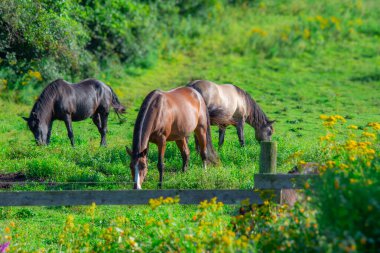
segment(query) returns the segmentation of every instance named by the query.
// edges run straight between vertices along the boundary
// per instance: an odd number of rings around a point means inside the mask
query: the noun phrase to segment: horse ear
[[[26,117],[22,117],[27,123],[29,120],[30,119]]]
[[[269,120],[267,124],[269,126],[276,122],[276,120]]]
[[[128,155],[132,157],[132,152],[128,146],[126,146],[126,151]]]

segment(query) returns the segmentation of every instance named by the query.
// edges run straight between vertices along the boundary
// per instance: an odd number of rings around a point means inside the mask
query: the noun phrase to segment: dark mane
[[[56,94],[59,93],[59,88],[62,84],[63,80],[61,79],[57,79],[51,83],[46,87],[38,98],[33,107],[31,113],[30,117],[34,117],[33,116],[34,113],[38,119],[39,118],[41,114],[46,113],[46,109],[51,109],[53,108],[49,106],[50,103],[54,101]]]
[[[248,114],[247,122],[252,125],[255,129],[259,128],[264,125],[266,125],[269,121],[269,120],[263,111],[253,98],[245,91],[236,86],[235,87],[236,89],[241,96],[244,97],[247,106]]]
[[[159,90],[155,90],[151,92],[150,92],[144,100],[143,103],[140,108],[137,118],[135,122],[136,122],[134,129],[133,138],[133,144],[132,149],[133,155],[137,157],[140,153],[141,152],[140,147],[142,140],[142,136],[146,129],[143,129],[145,125],[144,125],[146,118],[147,118],[149,109],[152,103],[159,94]]]

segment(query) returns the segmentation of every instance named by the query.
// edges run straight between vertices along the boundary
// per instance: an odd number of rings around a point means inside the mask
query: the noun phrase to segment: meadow
[[[99,147],[100,137],[91,119],[73,124],[76,147],[71,147],[63,122],[54,122],[51,143],[48,147],[36,147],[31,133],[21,117],[29,114],[34,100],[49,81],[39,69],[23,73],[27,78],[14,81],[21,83],[13,84],[5,76],[0,78],[0,144],[1,176],[11,178],[17,175],[23,183],[12,186],[11,190],[102,189],[132,189],[128,158],[124,146],[131,146],[134,122],[143,99],[153,89],[167,90],[185,85],[191,80],[204,79],[220,83],[232,83],[246,90],[258,103],[270,119],[276,120],[273,140],[278,143],[278,172],[288,172],[294,165],[307,161],[325,163],[331,157],[320,137],[326,135],[326,129],[322,124],[321,115],[341,115],[348,123],[337,130],[337,134],[346,133],[348,125],[354,125],[359,136],[367,132],[368,122],[380,122],[380,25],[380,14],[376,11],[380,6],[377,1],[294,1],[243,1],[232,4],[216,1],[211,13],[202,20],[191,17],[179,19],[174,37],[161,37],[154,61],[147,66],[108,62],[107,66],[94,71],[93,76],[112,86],[127,110],[124,122],[120,122],[113,112],[109,117],[108,148]],[[265,248],[276,241],[261,244],[256,232],[245,240],[230,224],[237,214],[236,207],[220,207],[216,202],[206,207],[183,206],[168,203],[152,211],[150,207],[96,207],[96,211],[90,207],[18,208],[0,208],[0,228],[12,228],[14,249],[28,251],[70,251],[71,246],[80,244],[73,235],[84,236],[86,242],[92,245],[102,241],[108,227],[121,227],[115,224],[115,217],[126,217],[128,223],[123,230],[130,230],[122,242],[131,245],[131,237],[142,246],[139,251],[160,252],[159,244],[183,235],[180,224],[185,223],[194,235],[201,223],[192,224],[205,207],[203,231],[214,231],[219,239],[231,231],[230,237],[212,241],[213,251],[245,251],[280,250]],[[217,150],[221,161],[220,166],[203,169],[200,158],[195,151],[193,138],[190,139],[190,165],[187,172],[181,173],[181,156],[174,143],[169,143],[165,157],[164,189],[250,189],[254,187],[253,178],[258,169],[259,145],[254,136],[254,129],[245,125],[246,147],[240,148],[235,128],[228,127],[224,146]],[[347,247],[353,245],[350,240],[344,247],[335,247],[339,242],[325,238],[324,242],[309,241],[303,248],[308,251],[338,250],[355,253],[360,247],[347,251]],[[150,145],[149,170],[143,189],[156,189],[158,180],[156,146]],[[306,221],[309,216],[300,211],[305,209],[313,217],[316,206],[297,206],[293,212]],[[166,251],[197,251],[190,244],[182,248],[175,243]],[[150,217],[163,222],[168,219],[174,220],[174,225],[147,224]],[[374,169],[372,181],[379,182],[378,160],[370,165]],[[378,133],[375,128],[373,150],[379,151]],[[82,235],[84,224],[90,224],[93,233]],[[302,242],[300,229],[294,236],[293,245]],[[215,148],[217,143],[217,128],[212,126],[212,135]],[[59,234],[64,234],[71,245],[61,242]],[[206,240],[194,243],[206,247],[210,241]],[[63,76],[74,82],[81,79],[68,75]],[[378,209],[379,198],[375,196],[373,206]],[[301,228],[302,224],[291,224],[294,231]],[[292,252],[294,246],[284,246],[284,251]],[[273,209],[269,203],[266,212],[273,215]],[[71,214],[75,219],[76,226],[70,226]],[[268,225],[255,220],[262,228]],[[149,242],[143,243],[144,238],[151,238]],[[210,226],[217,221],[217,229]],[[370,184],[372,190],[380,188]],[[119,240],[116,233],[112,239]],[[101,252],[103,245],[95,250]],[[316,218],[311,223],[321,221]],[[363,248],[370,251],[375,248]]]

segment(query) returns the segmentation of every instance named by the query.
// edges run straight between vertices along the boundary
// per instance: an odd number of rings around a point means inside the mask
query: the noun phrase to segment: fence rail
[[[318,177],[314,175],[276,174],[276,155],[277,145],[273,142],[261,142],[260,173],[254,175],[255,185],[256,189],[246,190],[179,190],[175,189],[171,190],[76,190],[50,191],[36,191],[0,192],[0,206],[51,206],[74,205],[88,205],[94,202],[98,205],[137,205],[148,204],[149,199],[163,197],[172,197],[179,196],[181,204],[197,204],[201,201],[215,197],[220,201],[226,204],[238,204],[241,200],[250,199],[250,203],[262,204],[264,200],[269,198],[273,201],[280,203],[283,197],[281,195],[282,189],[297,189],[302,188],[307,180]],[[287,198],[294,197],[296,191],[286,191]],[[10,183],[8,182],[0,182],[0,183]]]
[[[305,182],[310,179],[313,180],[318,179],[318,175],[307,175],[301,174],[303,175],[295,174],[255,174],[254,181],[255,188],[262,189],[277,189],[275,190],[284,189],[300,189],[304,188]]]
[[[236,204],[245,199],[249,198],[251,202],[259,204],[263,203],[261,196],[260,191],[248,190],[138,190],[111,190],[87,191],[83,190],[77,191],[48,191],[2,192],[0,194],[1,206],[52,206],[75,205],[88,205],[94,202],[98,205],[139,205],[148,204],[150,198],[169,197],[179,196],[180,200],[180,204],[197,204],[206,199],[210,199],[214,197],[226,204]],[[280,196],[279,192],[274,192],[274,196]],[[275,198],[274,201],[278,202],[280,200]]]
[[[147,204],[151,198],[179,196],[181,204],[197,204],[206,199],[210,199],[214,197],[226,204],[236,204],[245,199],[249,198],[252,203],[261,204],[266,198],[272,198],[272,201],[279,203],[281,198],[281,189],[293,189],[302,188],[305,182],[316,176],[304,175],[274,174],[255,174],[255,185],[256,189],[246,190],[145,190],[75,190],[53,191],[36,191],[0,192],[0,206],[52,206],[75,205],[88,205],[94,202],[98,205],[138,205]]]

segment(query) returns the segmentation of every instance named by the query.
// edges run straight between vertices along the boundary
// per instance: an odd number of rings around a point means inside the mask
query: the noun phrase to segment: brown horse
[[[206,105],[202,97],[196,90],[186,87],[180,87],[167,92],[156,90],[151,92],[144,100],[137,117],[134,130],[132,152],[127,146],[127,152],[131,157],[130,167],[132,176],[134,179],[134,189],[140,189],[147,173],[147,155],[149,142],[155,143],[158,147],[158,162],[157,166],[159,171],[159,187],[162,187],[164,164],[164,155],[167,141],[175,141],[181,153],[183,161],[182,171],[187,169],[189,158],[189,150],[186,139],[192,132],[195,132],[195,137],[199,143],[200,153],[204,167],[207,162],[217,163],[218,159],[211,142],[210,121]]]
[[[255,138],[259,141],[269,141],[274,131],[273,126],[274,121],[270,121],[256,102],[251,97],[248,93],[236,86],[230,84],[218,85],[212,82],[203,80],[197,80],[186,85],[195,89],[203,96],[209,112],[212,125],[219,125],[219,148],[223,145],[226,127],[231,124],[236,126],[239,139],[241,146],[245,146],[244,131],[244,123],[246,122],[255,129]]]

